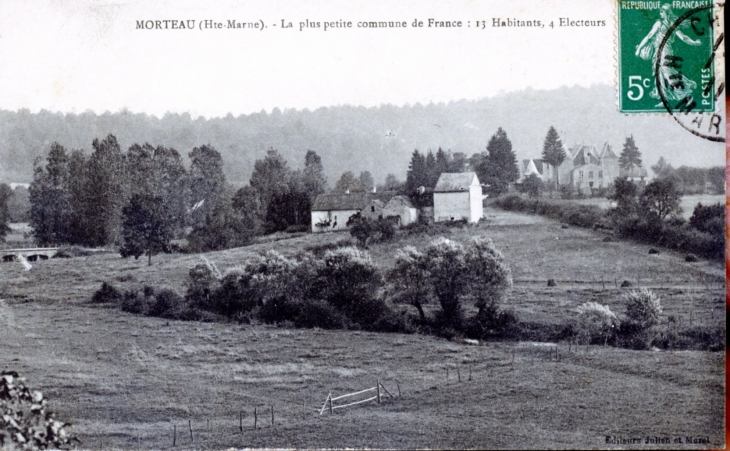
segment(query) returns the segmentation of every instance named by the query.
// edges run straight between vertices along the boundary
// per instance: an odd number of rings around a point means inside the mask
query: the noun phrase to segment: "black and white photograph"
[[[387,2],[383,0],[212,0],[2,0],[0,12],[0,449],[156,450],[307,449],[723,449],[726,444],[726,157],[724,3],[707,0],[463,0]],[[641,16],[646,30],[628,21]]]

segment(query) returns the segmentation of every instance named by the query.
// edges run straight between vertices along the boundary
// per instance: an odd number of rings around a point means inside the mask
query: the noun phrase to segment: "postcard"
[[[725,447],[726,133],[724,2],[709,0],[324,1],[6,0],[0,6],[0,447],[4,449],[548,449],[720,449]]]

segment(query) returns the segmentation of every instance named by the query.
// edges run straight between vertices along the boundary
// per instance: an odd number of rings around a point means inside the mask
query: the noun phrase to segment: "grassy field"
[[[145,283],[184,292],[187,270],[202,260],[197,255],[160,255],[149,268],[144,260],[124,260],[110,251],[86,256],[37,262],[28,273],[17,263],[0,263],[0,368],[17,370],[28,378],[28,384],[47,393],[58,416],[75,424],[71,430],[83,440],[83,448],[173,448],[173,428],[177,428],[176,448],[280,447],[291,448],[606,448],[606,436],[622,438],[709,437],[710,445],[676,445],[682,448],[718,448],[724,446],[724,405],[725,355],[720,352],[680,351],[637,351],[597,346],[570,347],[566,343],[492,342],[475,347],[426,336],[345,331],[293,330],[260,325],[184,322],[137,316],[86,303],[104,280],[125,288]],[[682,255],[670,252],[648,255],[648,246],[608,240],[596,232],[562,226],[541,217],[489,210],[484,224],[451,229],[447,236],[460,241],[479,234],[491,237],[512,268],[516,283],[505,304],[515,309],[521,320],[560,324],[574,315],[576,306],[590,300],[608,304],[615,312],[623,312],[621,281],[653,287],[662,298],[665,313],[702,326],[724,325],[724,266],[708,261],[685,263]],[[237,265],[259,252],[274,249],[291,256],[310,246],[348,239],[347,233],[303,236],[205,255],[221,269]],[[335,396],[375,386],[378,378],[396,398],[384,395],[383,403],[362,405],[319,416],[319,410],[330,392]],[[429,238],[410,236],[395,242],[370,246],[374,261],[385,268],[393,262],[395,249],[405,244],[425,247]],[[253,430],[253,409],[258,408],[260,429]],[[546,287],[548,277],[558,280],[557,287]],[[271,427],[270,406],[275,406],[275,424]],[[241,411],[243,415],[243,433],[238,429]],[[397,379],[403,396],[397,398]],[[557,346],[558,359],[550,352]]]

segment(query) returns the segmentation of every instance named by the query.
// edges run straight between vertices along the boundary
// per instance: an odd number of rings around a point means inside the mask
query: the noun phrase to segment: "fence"
[[[378,379],[375,387],[368,388],[360,391],[346,394],[335,397],[332,397],[331,391],[328,395],[320,411],[320,416],[324,413],[328,406],[330,414],[333,414],[335,409],[340,409],[375,401],[379,404],[381,404],[381,387],[391,398],[395,398]],[[351,402],[347,404],[334,406],[334,402],[340,400],[356,396],[371,392],[376,392],[375,396],[369,398]],[[396,382],[398,389],[399,395],[400,397],[400,385],[398,381]]]

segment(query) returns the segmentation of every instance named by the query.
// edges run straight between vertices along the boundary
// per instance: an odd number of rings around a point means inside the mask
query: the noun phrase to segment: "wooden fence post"
[[[177,446],[176,445],[176,426],[174,423],[173,438],[173,447]]]
[[[333,412],[333,401],[330,393],[329,397],[330,413],[332,416]]]
[[[189,420],[189,425],[190,439],[192,443],[193,441],[193,431],[191,423],[191,420]]]
[[[460,367],[461,366],[457,365],[457,370],[458,382],[461,382],[460,371]]]
[[[257,407],[255,407],[254,410],[254,429],[257,429]]]
[[[242,410],[240,410],[239,413],[239,428],[240,432],[243,432],[242,417]]]
[[[272,403],[271,408],[271,423],[273,427],[274,425],[274,406]]]
[[[396,381],[398,393],[399,399],[401,396],[401,392],[398,380],[396,378]]]
[[[377,396],[377,401],[379,405],[381,402],[380,390],[380,386],[379,379],[376,380]]]

